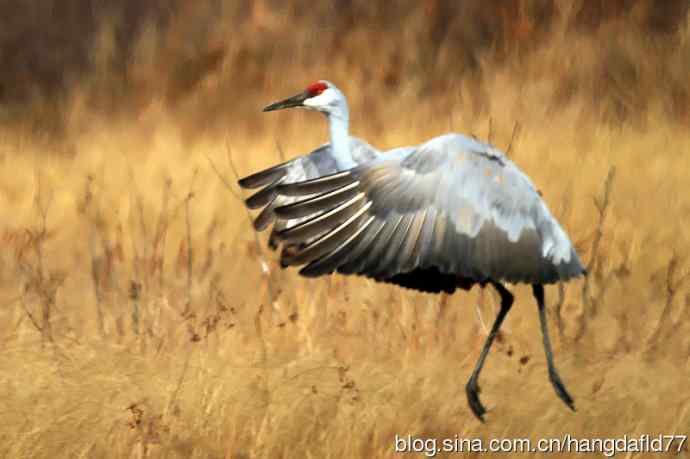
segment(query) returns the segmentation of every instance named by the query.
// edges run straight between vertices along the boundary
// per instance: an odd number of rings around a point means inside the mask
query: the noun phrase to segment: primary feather
[[[311,227],[300,239],[297,231],[277,233],[302,247],[283,252],[282,265],[308,264],[300,271],[303,275],[316,276],[336,271],[348,274],[359,274],[381,280],[420,270],[434,269],[443,274],[451,274],[481,282],[495,280],[547,284],[583,275],[584,269],[567,235],[553,217],[531,181],[513,162],[497,149],[459,134],[448,134],[433,139],[417,147],[402,148],[381,155],[346,172],[297,183],[275,185],[278,195],[289,189],[290,199],[297,199],[302,189],[305,199],[276,208],[274,212],[287,218],[300,217],[300,228]],[[332,212],[344,218],[324,218],[322,214]]]
[[[276,221],[275,211],[279,207],[295,202],[298,198],[290,196],[290,184],[316,179],[318,185],[318,178],[330,175],[339,171],[330,143],[327,143],[309,153],[263,170],[238,180],[239,185],[245,189],[260,189],[244,201],[249,209],[262,209],[253,222],[254,228],[258,231],[263,231],[273,224],[270,240],[271,247],[276,248],[280,242],[277,236],[279,232],[299,223],[300,219],[285,219]],[[355,137],[350,137],[350,150],[355,164],[362,164],[373,160],[379,155],[379,151],[364,141]],[[302,187],[299,197],[310,194],[308,188]],[[280,184],[286,187],[280,196],[277,191]]]

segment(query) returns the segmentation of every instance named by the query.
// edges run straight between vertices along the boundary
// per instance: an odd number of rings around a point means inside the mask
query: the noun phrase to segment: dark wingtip
[[[242,178],[237,181],[239,186],[244,189],[254,189],[273,183],[283,177],[287,174],[286,167],[290,162],[291,161],[277,165]]]
[[[260,232],[266,229],[275,219],[273,212],[273,204],[268,204],[253,221],[253,226],[256,231]]]

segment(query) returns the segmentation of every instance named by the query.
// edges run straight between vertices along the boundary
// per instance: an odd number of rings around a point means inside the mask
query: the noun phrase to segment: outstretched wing
[[[240,179],[237,183],[244,189],[262,188],[246,199],[245,204],[250,209],[262,209],[253,221],[254,228],[258,231],[263,231],[275,222],[269,241],[269,245],[273,248],[277,247],[276,232],[291,227],[299,221],[275,220],[275,208],[294,202],[295,198],[278,195],[277,190],[278,185],[294,183],[329,175],[339,171],[330,144],[324,144],[312,152]],[[350,139],[352,157],[356,164],[363,164],[373,160],[380,154],[374,147],[359,139],[353,137]]]
[[[414,289],[416,280],[405,273],[419,272],[458,276],[481,282],[491,279],[511,282],[550,283],[582,275],[584,269],[567,235],[553,217],[528,177],[501,152],[490,146],[457,134],[449,134],[434,139],[418,147],[398,150],[355,168],[304,182],[277,185],[277,194],[303,199],[274,209],[279,219],[301,219],[301,223],[277,233],[278,237],[287,242],[281,255],[282,266],[305,265],[299,273],[306,276],[317,276],[335,271],[347,274],[360,274],[376,279],[411,284]],[[450,286],[440,285],[432,288],[442,290]]]

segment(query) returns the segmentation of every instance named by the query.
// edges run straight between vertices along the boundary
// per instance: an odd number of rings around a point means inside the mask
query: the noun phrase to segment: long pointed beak
[[[263,108],[263,112],[266,112],[283,109],[303,106],[304,101],[309,98],[309,93],[304,92],[291,97],[271,104]]]

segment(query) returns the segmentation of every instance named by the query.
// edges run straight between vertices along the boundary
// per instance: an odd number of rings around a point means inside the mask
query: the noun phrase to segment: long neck
[[[347,107],[339,107],[339,110],[327,114],[330,130],[330,139],[333,155],[339,170],[350,169],[356,165],[353,160],[350,148],[350,140],[348,131],[349,117]]]

